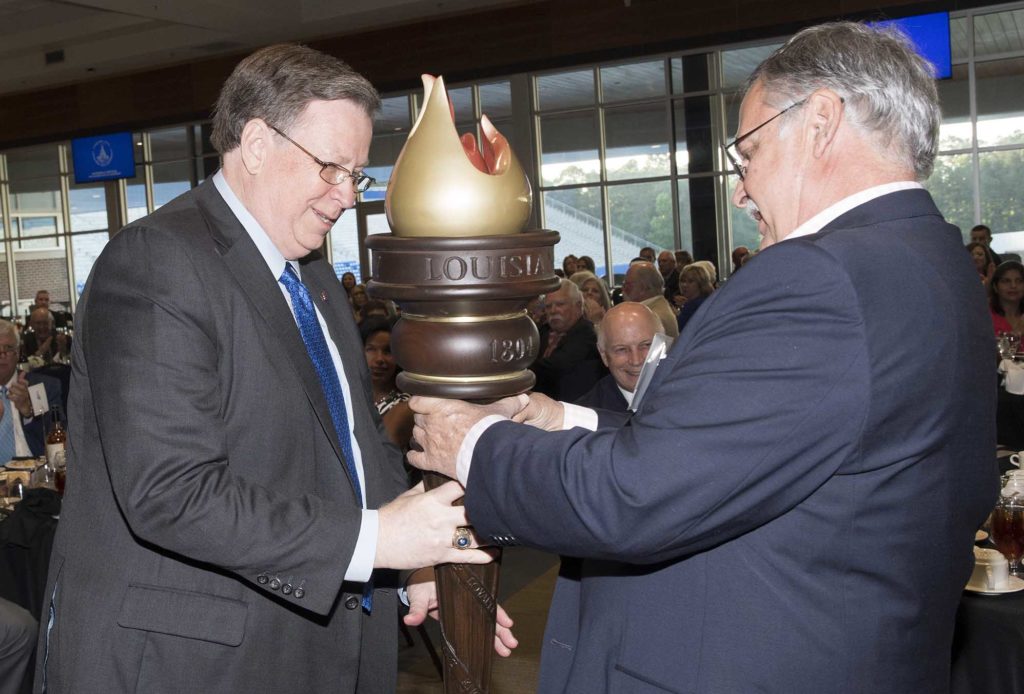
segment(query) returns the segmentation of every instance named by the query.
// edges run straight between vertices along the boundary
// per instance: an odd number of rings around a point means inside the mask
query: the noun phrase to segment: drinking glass
[[[1007,496],[1001,495],[992,516],[992,539],[998,550],[1008,559],[1011,576],[1021,576],[1021,559],[1024,554],[1024,496],[1015,493]]]

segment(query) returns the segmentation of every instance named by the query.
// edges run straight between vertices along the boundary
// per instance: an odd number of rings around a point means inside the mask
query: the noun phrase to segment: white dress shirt
[[[11,419],[14,433],[15,449],[15,457],[30,457],[33,455],[24,433],[22,417],[15,406],[8,400],[6,404],[10,407],[12,417]],[[11,386],[18,381],[19,373],[17,368],[5,385],[9,391]],[[32,417],[27,417],[25,421],[31,421]]]
[[[352,410],[352,396],[337,346],[334,342],[323,317],[314,302],[317,317],[343,390],[356,471],[360,486],[364,490],[361,526],[351,561],[344,576],[347,581],[362,582],[369,580],[374,563],[379,523],[377,510],[366,509],[365,477],[360,448],[353,429],[355,420]],[[238,198],[224,177],[221,170],[212,177],[215,187],[252,239],[274,277],[279,279],[284,272],[286,263],[290,262],[297,275],[301,280],[300,268],[296,261],[287,261],[257,221]],[[290,295],[286,287],[278,281],[278,286],[294,316]]]

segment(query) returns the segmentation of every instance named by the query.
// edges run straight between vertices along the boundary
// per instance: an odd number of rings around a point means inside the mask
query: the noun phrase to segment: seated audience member
[[[413,424],[413,415],[407,403],[410,396],[399,389],[396,380],[399,369],[392,353],[390,344],[393,322],[386,317],[374,315],[366,317],[360,325],[360,331],[364,346],[364,354],[371,378],[372,393],[375,405],[391,440],[404,452],[408,450]]]
[[[31,312],[29,319],[29,330],[24,334],[22,344],[22,351],[24,358],[32,362],[32,356],[40,359],[45,363],[50,363],[58,356],[66,360],[69,356],[71,345],[71,337],[66,334],[56,332],[54,317],[48,308],[37,308]]]
[[[716,267],[711,261],[704,260],[694,261],[693,264],[697,264],[703,266],[711,279],[713,285],[717,288],[719,280]]]
[[[596,326],[600,323],[607,310],[611,308],[611,298],[603,282],[590,271],[580,270],[572,275],[569,279],[580,289],[584,299],[584,316]]]
[[[545,302],[543,294],[531,299],[527,306],[527,313],[539,331],[547,322],[547,318]]]
[[[48,290],[42,289],[36,292],[34,304],[31,308],[31,310],[38,308],[43,308],[50,309],[50,295]]]
[[[592,257],[585,255],[578,257],[577,264],[577,272],[582,271],[588,271],[593,274],[596,274],[596,265]]]
[[[654,264],[656,261],[656,253],[653,247],[648,246],[640,249],[638,256],[641,260]]]
[[[369,298],[364,285],[360,283],[355,285],[349,293],[349,297],[351,302],[353,311],[357,321],[358,322],[362,320],[362,311]]]
[[[745,246],[737,246],[732,252],[731,257],[733,265],[732,272],[735,274],[742,266],[746,261],[750,254],[749,249]]]
[[[562,270],[566,279],[577,271],[578,267],[578,260],[575,255],[569,254],[563,258],[562,265]]]
[[[676,261],[676,266],[679,268],[685,267],[693,262],[692,254],[685,250],[676,250],[674,254]]]
[[[352,290],[357,284],[355,276],[352,272],[344,272],[340,281],[347,295],[350,296]]]
[[[624,302],[610,309],[598,330],[597,345],[602,360],[609,370],[609,374],[603,378],[586,394],[575,402],[587,407],[625,412],[632,402],[634,390],[655,333],[665,333],[660,320],[647,306],[634,302]]]
[[[666,334],[672,337],[678,337],[678,329],[675,312],[663,295],[663,282],[662,275],[654,265],[648,262],[639,262],[629,265],[623,286],[623,295],[626,300],[642,303],[652,310],[662,322]]]
[[[994,330],[997,335],[1003,332],[1024,333],[1024,265],[1016,261],[1007,261],[1000,264],[995,270],[990,285],[990,306]]]
[[[678,286],[678,279],[680,266],[677,265],[674,252],[666,250],[658,254],[657,263],[658,269],[662,276],[664,287],[663,293],[667,301],[674,307],[677,305],[676,298],[679,293]]]
[[[993,259],[997,266],[1003,262],[1003,260],[998,253],[991,249],[992,235],[991,228],[984,224],[978,224],[971,229],[970,234],[970,242],[975,243],[980,243],[986,247],[991,252]]]
[[[387,302],[376,299],[367,299],[360,311],[357,321],[361,323],[371,317],[382,317],[387,319],[392,318]]]
[[[992,251],[985,244],[974,242],[967,244],[966,248],[971,254],[974,265],[980,277],[982,284],[987,288],[990,284],[993,275],[998,264],[995,261]]]
[[[677,318],[678,329],[681,334],[686,324],[705,300],[715,289],[707,270],[704,265],[694,263],[684,267],[679,280],[679,290],[685,301]]]
[[[538,357],[530,367],[537,379],[534,390],[554,398],[572,401],[588,391],[607,372],[602,363],[596,345],[596,335],[593,324],[583,316],[583,297],[578,287],[570,281],[562,279],[560,289],[545,296],[545,303],[548,319],[547,325],[541,328]]]
[[[36,647],[37,622],[31,614],[19,605],[0,597],[0,694],[17,694],[22,691],[22,683],[25,678],[27,667]]]
[[[0,410],[0,427],[7,428],[11,435],[0,437],[0,462],[5,463],[14,457],[35,457],[45,454],[46,416],[34,416],[28,390],[29,385],[43,384],[50,407],[62,405],[61,383],[55,378],[35,373],[19,373],[17,369],[19,348],[17,328],[9,321],[0,320]],[[2,447],[9,446],[9,450]]]

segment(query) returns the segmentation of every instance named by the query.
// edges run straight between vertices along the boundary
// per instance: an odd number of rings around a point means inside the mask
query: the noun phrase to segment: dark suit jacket
[[[607,373],[596,347],[596,335],[593,324],[585,318],[580,318],[567,332],[549,357],[537,359],[530,367],[537,379],[534,390],[560,400],[573,401],[587,392],[602,377]],[[550,326],[544,325],[540,329],[538,356],[544,354],[550,334]]]
[[[722,289],[711,296],[661,363],[640,409],[624,427],[620,415],[603,415],[601,429],[547,433],[505,421],[487,428],[475,448],[465,502],[477,532],[485,536],[513,535],[525,544],[601,560],[584,562],[576,603],[556,609],[542,656],[540,692],[738,692],[899,694],[948,691],[952,629],[961,590],[971,571],[973,536],[996,498],[992,338],[983,292],[956,228],[944,222],[926,191],[913,189],[883,196],[841,215],[819,234],[780,242],[760,253]]]
[[[342,583],[357,537],[361,514],[319,381],[278,283],[252,241],[209,181],[114,236],[97,261],[79,307],[73,363],[67,493],[51,562],[47,593],[53,596],[55,619],[48,641],[42,628],[37,689],[45,672],[50,692],[391,692],[396,678],[396,595],[386,576],[378,576],[372,617],[358,607],[363,584]],[[361,343],[343,290],[326,263],[318,255],[302,261],[301,275],[339,348],[353,398],[354,424],[366,472],[365,491],[369,508],[377,508],[405,488],[400,454],[389,442],[374,408]]]
[[[603,409],[621,412],[627,412],[627,403],[610,372],[598,381],[591,390],[576,400],[574,404],[596,409]]]

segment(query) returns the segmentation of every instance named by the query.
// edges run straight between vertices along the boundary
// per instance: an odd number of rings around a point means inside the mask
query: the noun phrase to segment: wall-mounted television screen
[[[949,12],[940,12],[872,23],[876,27],[895,26],[913,42],[919,54],[935,67],[935,78],[944,79],[951,77],[952,72]]]
[[[73,139],[71,145],[75,182],[79,184],[135,177],[135,163],[131,132],[117,133]]]

